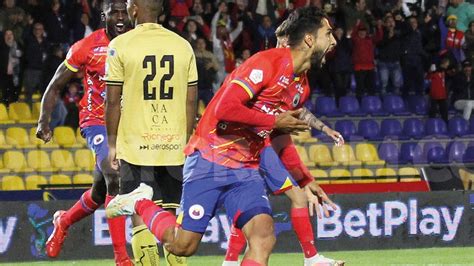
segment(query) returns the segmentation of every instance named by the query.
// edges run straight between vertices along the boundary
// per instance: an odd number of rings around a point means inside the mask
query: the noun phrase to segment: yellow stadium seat
[[[356,177],[373,177],[374,175],[373,171],[369,169],[366,169],[361,168],[357,169],[354,169],[352,172],[352,176]]]
[[[310,170],[311,175],[317,179],[318,178],[328,178],[328,173],[326,171],[319,169],[312,169],[314,170]]]
[[[11,149],[13,145],[7,144],[4,132],[3,130],[0,130],[0,149]]]
[[[86,147],[87,145],[86,139],[81,135],[81,133],[80,128],[77,128],[76,133],[76,143],[82,146],[82,147]]]
[[[15,121],[9,118],[9,117],[6,106],[2,103],[0,105],[0,124],[11,124],[15,123]]]
[[[24,128],[18,127],[11,127],[7,129],[6,134],[6,140],[7,144],[11,145],[18,148],[33,148],[36,146],[32,144],[31,144],[29,140],[29,137],[27,132]]]
[[[37,123],[37,120],[33,119],[30,108],[28,104],[23,102],[17,102],[9,105],[9,117],[17,122],[22,123],[34,124]]]
[[[39,185],[44,185],[48,184],[47,180],[44,176],[40,175],[31,175],[26,177],[25,182],[26,186],[26,190],[36,190],[40,189]]]
[[[81,169],[75,166],[74,158],[70,151],[66,150],[61,150],[57,149],[59,150],[53,150],[51,154],[51,162],[53,167],[56,168],[61,171],[77,171]]]
[[[40,148],[59,148],[59,145],[58,145],[54,143],[54,139],[51,139],[48,143],[44,143],[44,141],[36,137],[36,133],[37,127],[31,127],[29,131],[29,140],[31,144],[36,146]]]
[[[334,161],[335,161],[345,166],[361,166],[362,162],[358,160],[356,160],[353,149],[350,145],[344,144],[346,145],[338,146],[333,146],[332,150],[333,154]]]
[[[315,143],[318,141],[317,139],[312,137],[310,131],[302,131],[304,132],[300,132],[296,135],[291,135],[293,140],[294,141],[298,143]]]
[[[378,183],[382,183],[397,182],[398,178],[397,177],[397,173],[395,169],[391,168],[381,168],[376,170],[376,176],[380,178],[375,179]]]
[[[88,174],[76,174],[73,178],[73,183],[76,184],[92,184],[93,182],[93,176]]]
[[[360,143],[356,145],[356,156],[357,160],[361,161],[366,165],[370,165],[381,166],[385,165],[385,161],[380,159],[378,155],[377,151],[373,144],[361,143]]]
[[[53,175],[50,177],[50,181],[49,184],[54,185],[61,185],[72,184],[71,179],[68,175],[60,174],[55,174],[57,175]]]
[[[415,168],[411,167],[403,167],[399,169],[398,174],[401,176],[419,176],[420,174],[419,170]]]
[[[330,169],[329,176],[331,178],[338,178],[351,177],[351,173],[346,169],[332,169],[331,171]]]
[[[95,168],[95,159],[92,152],[90,150],[86,149],[80,149],[75,152],[75,164],[82,169],[88,171],[93,171]]]
[[[329,149],[326,145],[319,144],[317,145],[311,145],[309,149],[309,156],[310,160],[316,164],[316,166],[325,167],[330,167],[338,165],[336,162],[334,162]]]
[[[53,133],[54,137],[56,143],[62,147],[73,148],[78,148],[83,146],[76,143],[76,138],[75,133],[73,129],[69,127],[60,126],[55,128]]]
[[[31,172],[34,170],[30,168],[28,168],[26,160],[23,153],[19,151],[17,151],[11,150],[13,151],[8,151],[3,154],[3,162],[4,168],[16,173],[19,172]]]
[[[10,172],[10,170],[4,167],[3,160],[4,159],[0,157],[0,174],[5,174]]]
[[[28,152],[27,156],[28,166],[36,171],[41,172],[53,172],[58,170],[52,166],[51,163],[49,156],[44,150],[33,150]]]
[[[10,176],[4,176],[1,180],[2,190],[10,191],[15,190],[25,190],[25,186],[22,178],[18,176],[8,175]]]
[[[310,165],[312,164],[309,159],[308,156],[307,152],[305,147],[297,145],[296,144],[296,149],[301,159],[305,165]]]
[[[41,110],[41,102],[36,102],[32,104],[32,118],[36,120],[40,119],[39,118],[39,117]]]
[[[204,112],[205,110],[205,106],[206,107],[204,102],[201,100],[199,100],[198,105],[198,115],[201,115],[201,117]]]

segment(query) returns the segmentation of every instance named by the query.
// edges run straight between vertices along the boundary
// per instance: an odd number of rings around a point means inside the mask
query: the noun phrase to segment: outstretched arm
[[[336,146],[340,146],[344,144],[344,140],[342,135],[338,132],[332,129],[326,125],[320,120],[313,115],[307,108],[303,108],[303,110],[301,113],[299,118],[305,122],[311,127],[323,132],[330,137],[335,141]]]

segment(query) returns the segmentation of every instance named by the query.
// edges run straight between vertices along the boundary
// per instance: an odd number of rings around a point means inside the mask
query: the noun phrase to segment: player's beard
[[[322,67],[325,62],[324,58],[327,53],[327,51],[323,50],[319,50],[312,55],[311,60],[311,66],[318,69]]]

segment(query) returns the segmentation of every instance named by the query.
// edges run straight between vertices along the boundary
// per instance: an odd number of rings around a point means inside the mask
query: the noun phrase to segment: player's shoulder
[[[163,30],[165,37],[166,35],[167,40],[172,41],[173,44],[179,45],[182,47],[187,49],[192,52],[193,50],[191,44],[184,38],[180,35],[170,30],[165,28],[166,27],[161,27],[162,31]]]
[[[274,48],[259,52],[255,54],[245,61],[243,65],[245,65],[248,67],[257,67],[262,68],[268,71],[276,67],[287,63],[287,61],[291,60],[291,56],[287,48]]]
[[[104,43],[105,44],[109,42],[108,38],[105,32],[105,29],[101,28],[93,32],[86,37],[80,40],[73,44],[73,47],[77,47],[83,49],[85,49],[89,47]]]

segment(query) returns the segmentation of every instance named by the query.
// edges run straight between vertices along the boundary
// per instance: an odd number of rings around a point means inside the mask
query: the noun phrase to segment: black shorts
[[[153,201],[164,208],[178,208],[180,204],[182,189],[183,166],[146,166],[134,165],[123,160],[120,160],[120,194],[124,194],[129,193],[139,187],[140,183],[144,183],[152,187],[154,192]]]

